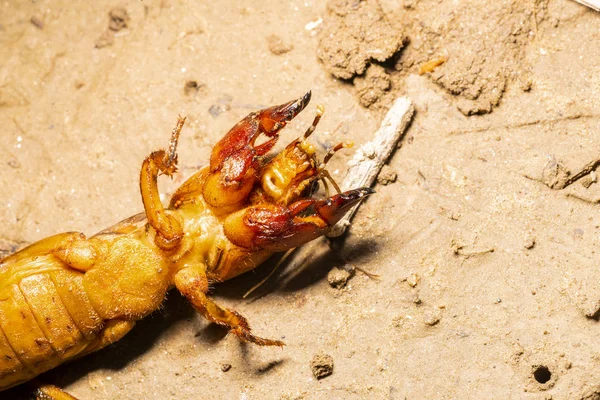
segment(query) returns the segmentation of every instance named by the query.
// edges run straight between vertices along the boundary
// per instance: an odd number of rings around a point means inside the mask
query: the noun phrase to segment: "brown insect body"
[[[276,252],[296,247],[320,236],[352,207],[373,191],[367,188],[356,189],[319,200],[309,197],[311,184],[324,176],[313,149],[305,140],[312,130],[271,159],[263,158],[276,143],[279,131],[305,107],[310,99],[310,92],[299,99],[250,114],[237,124],[214,146],[209,165],[188,179],[173,195],[169,207],[164,208],[159,199],[157,177],[161,174],[172,175],[176,170],[177,156],[175,152],[179,133],[185,121],[181,117],[173,133],[169,150],[153,152],[143,163],[140,178],[140,187],[145,211],[89,238],[75,232],[56,235],[42,240],[0,261],[0,391],[22,383],[62,363],[100,349],[118,340],[133,328],[135,322],[158,308],[170,287],[175,286],[208,321],[222,325],[243,340],[262,345],[284,345],[279,341],[253,336],[246,319],[234,311],[221,308],[206,295],[210,282],[224,281],[256,267]],[[263,134],[270,138],[259,146],[254,143]],[[317,124],[321,109],[311,128]]]

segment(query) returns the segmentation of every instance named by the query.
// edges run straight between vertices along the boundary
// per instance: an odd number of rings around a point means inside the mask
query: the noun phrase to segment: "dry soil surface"
[[[42,1],[0,3],[0,223],[0,250],[4,256],[27,244],[58,232],[76,230],[92,234],[142,209],[137,182],[141,160],[151,151],[165,146],[178,113],[189,117],[180,141],[180,173],[173,182],[160,182],[166,195],[207,161],[211,148],[230,127],[250,111],[289,100],[313,89],[313,104],[283,133],[282,145],[298,135],[312,122],[314,104],[323,103],[327,111],[313,140],[321,151],[341,140],[368,141],[394,97],[408,95],[416,105],[415,118],[368,201],[361,207],[345,241],[312,243],[309,257],[295,257],[248,301],[241,295],[267,274],[273,263],[213,289],[216,301],[247,316],[257,334],[287,342],[283,349],[245,345],[199,317],[180,296],[172,291],[163,308],[141,322],[125,339],[105,350],[56,369],[41,377],[84,399],[600,399],[600,187],[596,173],[600,151],[600,14],[569,0],[456,1],[446,0],[219,1],[167,0],[84,2]],[[333,176],[342,179],[351,150],[337,155],[329,166]],[[3,399],[22,395],[23,388],[1,393]]]

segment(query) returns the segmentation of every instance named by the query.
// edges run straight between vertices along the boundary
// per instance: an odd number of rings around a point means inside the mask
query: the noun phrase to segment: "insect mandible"
[[[313,146],[306,140],[314,130],[323,112],[322,106],[317,106],[317,115],[303,137],[298,138],[273,157],[266,157],[278,140],[280,130],[305,108],[312,96],[309,92],[296,100],[251,113],[235,125],[213,148],[209,165],[199,170],[177,189],[166,208],[160,201],[157,179],[159,175],[173,176],[177,169],[177,144],[185,119],[180,117],[172,134],[168,150],[153,151],[143,162],[140,175],[140,187],[144,211],[88,238],[79,232],[62,233],[39,241],[0,261],[0,391],[20,384],[67,361],[86,355],[117,341],[132,329],[137,321],[159,308],[169,288],[174,287],[208,320],[222,326],[242,340],[264,346],[282,346],[284,342],[259,337],[253,334],[246,319],[236,312],[219,306],[207,294],[210,284],[227,280],[257,267],[274,253],[289,250],[321,236],[351,208],[374,191],[367,187],[341,192],[324,167],[333,154],[344,145],[337,145],[320,162]],[[321,200],[313,197],[317,181],[329,179],[338,193]],[[38,388],[38,397],[48,399],[73,398],[51,384]],[[268,139],[257,145],[262,134]]]

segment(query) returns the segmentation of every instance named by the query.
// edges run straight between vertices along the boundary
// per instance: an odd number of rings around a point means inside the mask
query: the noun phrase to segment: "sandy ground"
[[[480,2],[443,0],[289,1],[116,1],[81,4],[60,1],[0,2],[0,183],[1,255],[52,234],[73,229],[91,234],[141,210],[137,179],[141,161],[150,151],[164,147],[179,112],[189,118],[180,143],[181,174],[172,182],[161,182],[166,194],[206,162],[212,146],[231,126],[251,110],[286,101],[313,89],[313,105],[289,127],[280,142],[290,141],[311,123],[315,103],[323,103],[327,111],[314,140],[322,150],[342,140],[368,141],[394,97],[408,94],[417,105],[414,122],[389,163],[388,178],[360,209],[347,238],[331,252],[323,241],[311,246],[311,257],[294,259],[248,301],[241,295],[270,271],[268,266],[217,287],[213,293],[218,302],[247,316],[257,334],[286,342],[284,349],[247,346],[200,318],[178,294],[172,292],[162,309],[140,323],[126,338],[108,349],[47,373],[42,379],[60,385],[81,399],[365,399],[600,399],[600,273],[598,269],[600,237],[600,186],[594,173],[600,152],[600,15],[569,0]],[[375,280],[358,271],[343,288],[331,287],[326,276],[332,268],[353,266],[380,275]],[[311,359],[322,352],[333,358],[334,374],[318,381],[311,373]],[[332,160],[331,173],[341,179],[351,150]],[[21,390],[0,393],[0,398],[15,398]]]

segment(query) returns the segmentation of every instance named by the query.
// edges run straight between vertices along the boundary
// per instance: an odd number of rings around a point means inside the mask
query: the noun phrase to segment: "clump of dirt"
[[[333,358],[329,355],[324,353],[320,353],[313,356],[310,364],[312,372],[316,379],[322,379],[329,376],[333,373]]]
[[[109,13],[109,29],[116,32],[121,30],[127,28],[130,21],[130,17],[126,9],[122,7],[116,7],[111,9]]]
[[[354,1],[331,0],[328,4],[328,12],[319,45],[318,55],[327,70],[337,78],[353,80],[361,104],[366,107],[389,104],[391,96],[384,96],[396,81],[396,89],[402,87],[401,78],[410,73],[427,73],[431,80],[451,94],[457,96],[456,106],[464,115],[487,114],[499,105],[509,83],[517,80],[523,91],[529,91],[533,84],[527,76],[518,77],[516,71],[523,71],[523,52],[536,33],[538,28],[547,18],[545,2],[532,4],[514,0],[508,3],[490,3],[485,6],[485,11],[477,1],[462,2],[458,5],[440,3],[434,19],[421,19],[427,5],[423,2],[409,2],[403,6],[386,4],[385,10],[380,7],[380,2],[374,0]],[[434,69],[422,66],[435,65]],[[386,65],[386,70],[377,63]]]
[[[431,72],[430,76],[433,81],[449,93],[458,96],[456,106],[465,115],[483,114],[491,112],[500,102],[509,83],[517,78],[515,71],[522,70],[523,51],[535,34],[536,26],[545,19],[545,9],[541,4],[516,1],[505,3],[487,3],[484,10],[473,1],[467,1],[451,8],[439,10],[440,19],[430,20],[414,21],[410,30],[411,46],[409,53],[417,64],[423,64],[438,55],[447,57],[446,62]],[[418,12],[421,4],[417,4],[407,15]]]
[[[355,272],[355,268],[351,265],[347,265],[342,268],[335,267],[328,273],[327,278],[330,285],[335,288],[340,289],[346,286],[347,282],[354,276]]]
[[[232,369],[232,365],[228,363],[225,363],[221,364],[220,368],[222,372],[227,372]]]
[[[552,189],[560,190],[566,187],[571,174],[570,172],[561,161],[557,161],[553,156],[544,167],[542,173],[542,182]]]
[[[382,185],[388,185],[395,182],[397,178],[397,172],[393,170],[390,166],[386,165],[384,165],[377,177],[377,182]]]
[[[348,80],[352,79],[356,76],[364,74],[368,66],[375,62],[383,63],[393,57],[403,46],[403,34],[391,26],[385,18],[383,12],[376,1],[355,1],[333,0],[328,2],[328,16],[323,30],[321,34],[317,53],[325,68],[337,78]]]
[[[115,33],[127,28],[129,23],[131,19],[126,9],[122,7],[115,7],[109,11],[109,20],[108,29],[96,40],[95,45],[96,48],[101,48],[105,47],[110,46],[114,43],[115,37]]]
[[[358,76],[354,79],[354,83],[361,106],[370,107],[389,93],[392,85],[390,77],[383,67],[375,64],[369,66],[364,76]]]

